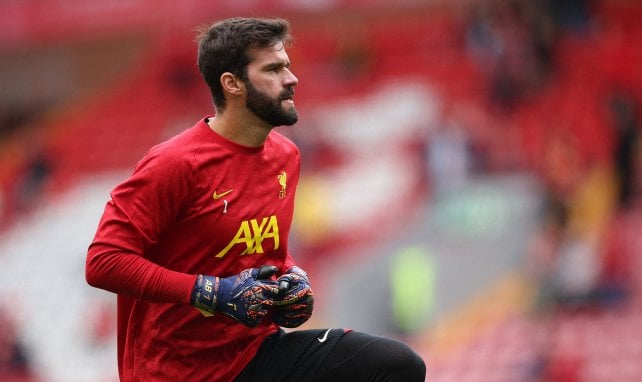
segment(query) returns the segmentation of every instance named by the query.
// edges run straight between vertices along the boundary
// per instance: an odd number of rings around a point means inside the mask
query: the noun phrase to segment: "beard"
[[[294,92],[292,88],[286,89],[280,93],[278,97],[272,98],[255,88],[250,81],[247,81],[247,95],[246,106],[251,111],[260,119],[273,127],[280,126],[290,126],[296,123],[298,119],[297,111],[294,107],[287,109],[282,106],[282,100],[293,96]]]

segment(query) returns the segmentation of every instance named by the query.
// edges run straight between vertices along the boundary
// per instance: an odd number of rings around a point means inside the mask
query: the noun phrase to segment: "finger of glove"
[[[267,280],[257,280],[251,277],[243,278],[239,277],[235,282],[233,290],[233,294],[236,295],[240,294],[247,290],[253,289],[257,287],[263,290],[269,291],[273,293],[278,293],[278,285],[276,282]]]
[[[270,305],[274,297],[278,292],[278,288],[276,282],[266,281],[258,281],[251,277],[251,269],[243,270],[239,275],[221,279],[218,292],[217,309],[231,316],[244,323],[247,312],[250,306],[258,304],[265,305]]]
[[[277,306],[276,308],[278,312],[284,314],[288,314],[291,312],[303,311],[307,311],[312,312],[314,303],[314,298],[311,294],[305,296],[297,302],[289,305],[285,305]]]
[[[310,314],[313,310],[313,306],[306,304],[296,304],[289,306],[284,309],[278,309],[277,311],[278,313],[288,317],[295,317],[302,314]]]
[[[291,304],[293,305],[289,305],[277,307],[277,311],[282,314],[284,315],[297,314],[305,312],[312,312],[313,308],[313,305],[307,304]]]
[[[308,279],[304,276],[296,273],[287,273],[280,276],[277,280],[277,282],[286,281],[290,283],[290,284],[297,283],[308,283]]]
[[[278,278],[277,281],[279,288],[279,293],[283,294],[290,293],[290,289],[297,287],[297,284],[309,284],[307,278],[295,273],[287,273]]]
[[[257,321],[258,322],[268,314],[268,311],[265,306],[261,303],[256,303],[258,304],[253,304],[248,307],[247,312],[247,316],[253,320]]]
[[[311,311],[291,312],[286,313],[279,311],[272,315],[272,321],[278,325],[285,327],[292,328],[297,327],[303,324],[311,317],[312,313]]]
[[[264,282],[258,282],[256,285],[261,289],[264,294],[264,298],[266,299],[273,300],[277,295],[278,297],[279,291],[278,284],[274,282],[268,281]]]
[[[249,327],[254,327],[259,324],[262,320],[267,314],[267,310],[261,305],[260,304],[256,305],[250,305],[243,315],[232,316],[240,322]]]
[[[292,278],[293,274],[289,273],[283,275],[277,279],[277,282],[279,286],[279,293],[286,293],[286,292],[291,286],[295,281],[293,277]]]
[[[281,319],[274,319],[273,322],[278,325],[282,327],[289,328],[296,328],[300,326],[308,320],[302,319],[295,320]]]
[[[257,269],[253,269],[252,275],[255,279],[260,280],[266,280],[270,278],[278,272],[278,268],[276,266],[272,265],[264,265]]]
[[[289,269],[287,273],[295,274],[299,275],[303,277],[307,280],[308,278],[308,276],[306,272],[298,266],[294,265]]]
[[[290,287],[290,283],[287,279],[283,279],[278,282],[278,290],[279,294],[283,294],[287,292],[287,291]]]
[[[280,311],[277,313],[281,315],[285,318],[291,320],[305,319],[305,320],[309,319],[312,315],[313,310],[311,306],[306,306],[300,309],[289,311]]]
[[[246,306],[259,304],[267,306],[273,305],[274,301],[278,296],[278,288],[274,282],[257,282],[244,290],[242,294],[242,298],[245,302]]]
[[[278,306],[290,305],[295,303],[302,299],[307,295],[312,295],[312,290],[308,285],[302,284],[298,284],[289,290],[284,294],[280,294],[278,299],[274,299],[273,305]]]

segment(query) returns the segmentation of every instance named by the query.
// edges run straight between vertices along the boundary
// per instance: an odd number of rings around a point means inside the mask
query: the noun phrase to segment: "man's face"
[[[248,80],[246,84],[247,91],[246,100],[246,105],[248,109],[263,121],[271,126],[292,125],[297,122],[298,116],[293,100],[294,88],[297,84],[298,80],[289,69],[289,59],[282,43],[278,43],[274,46],[262,49],[256,49],[253,53],[254,60],[248,66]]]
[[[283,103],[292,97],[294,92],[292,88],[284,89],[277,97],[272,97],[267,94],[262,92],[253,86],[251,81],[247,81],[247,95],[246,104],[249,110],[253,112],[256,116],[271,126],[292,125],[298,121],[298,115],[294,105],[283,105]]]

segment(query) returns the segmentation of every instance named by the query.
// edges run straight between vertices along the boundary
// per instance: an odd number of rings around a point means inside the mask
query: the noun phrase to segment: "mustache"
[[[292,98],[293,97],[295,93],[293,88],[289,88],[281,92],[280,97],[282,99]]]

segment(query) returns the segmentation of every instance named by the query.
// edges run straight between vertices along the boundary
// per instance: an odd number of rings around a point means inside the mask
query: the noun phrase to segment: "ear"
[[[236,76],[229,72],[226,72],[221,75],[220,79],[221,85],[224,91],[233,95],[239,95],[243,93],[244,89],[244,83]]]

